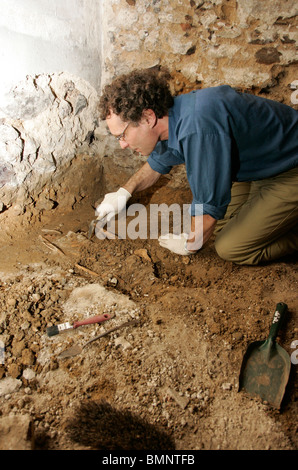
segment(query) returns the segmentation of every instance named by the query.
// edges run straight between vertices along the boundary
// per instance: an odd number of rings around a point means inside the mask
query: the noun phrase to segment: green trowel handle
[[[270,339],[274,342],[278,334],[279,329],[280,329],[285,317],[287,310],[287,306],[286,304],[281,302],[276,305],[276,308],[269,333],[269,335],[268,339]]]

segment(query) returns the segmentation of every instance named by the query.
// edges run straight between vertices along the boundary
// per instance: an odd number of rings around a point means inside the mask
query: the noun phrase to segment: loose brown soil
[[[6,230],[2,230],[0,254],[0,338],[5,348],[5,357],[0,369],[0,411],[2,419],[11,414],[30,416],[35,427],[35,449],[184,450],[297,449],[297,390],[295,380],[297,366],[293,364],[288,387],[280,410],[238,391],[238,378],[243,355],[250,341],[266,339],[277,302],[286,302],[289,308],[287,320],[277,340],[290,355],[294,352],[291,343],[298,339],[297,258],[292,257],[259,267],[238,266],[222,260],[216,255],[212,239],[196,256],[184,258],[160,248],[157,240],[87,239],[86,233],[94,212],[89,202],[85,199],[72,210],[63,213],[58,207],[39,217],[32,216],[29,225],[16,218],[6,220]],[[48,326],[77,320],[106,311],[115,315],[103,325],[91,325],[50,337],[45,333]],[[82,345],[102,332],[131,319],[139,320],[137,324],[116,331],[92,343],[74,358],[59,359],[59,354],[73,344]],[[157,190],[155,202],[184,201],[185,193],[163,188]]]

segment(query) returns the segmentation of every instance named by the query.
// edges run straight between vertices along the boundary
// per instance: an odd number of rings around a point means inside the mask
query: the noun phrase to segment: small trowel
[[[95,229],[97,221],[97,219],[93,219],[95,220],[92,220],[89,226],[88,234],[88,238],[90,241],[93,237],[95,233]]]
[[[82,346],[75,344],[66,350],[61,353],[58,357],[60,359],[73,357],[81,353],[84,348],[91,343],[113,332],[122,328],[138,324],[140,320],[131,320],[114,327],[107,331],[95,337],[88,341]]]
[[[277,335],[286,315],[287,307],[285,303],[281,302],[277,304],[270,329],[268,339],[261,341],[257,341],[250,344],[244,356],[241,368],[239,380],[239,391],[243,390],[249,394],[257,396],[275,407],[280,408],[281,404],[289,377],[291,365],[291,361],[288,354],[276,341]]]
[[[97,219],[92,220],[90,224],[89,223],[88,237],[89,241],[95,234],[96,230],[96,226],[99,222],[100,225],[98,226],[102,228],[106,225],[107,221],[107,215],[104,215],[106,216],[95,218]]]

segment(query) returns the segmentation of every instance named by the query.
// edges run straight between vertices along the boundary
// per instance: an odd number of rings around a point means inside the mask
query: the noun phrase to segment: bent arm
[[[132,195],[135,192],[141,191],[148,188],[154,184],[160,178],[161,174],[152,169],[148,163],[146,162],[127,182],[123,187],[125,189]]]

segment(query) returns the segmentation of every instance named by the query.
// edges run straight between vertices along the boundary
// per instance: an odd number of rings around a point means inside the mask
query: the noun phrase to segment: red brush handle
[[[109,314],[102,314],[100,315],[94,316],[80,321],[74,322],[73,327],[74,328],[76,328],[83,325],[98,323],[101,323],[113,317]]]

